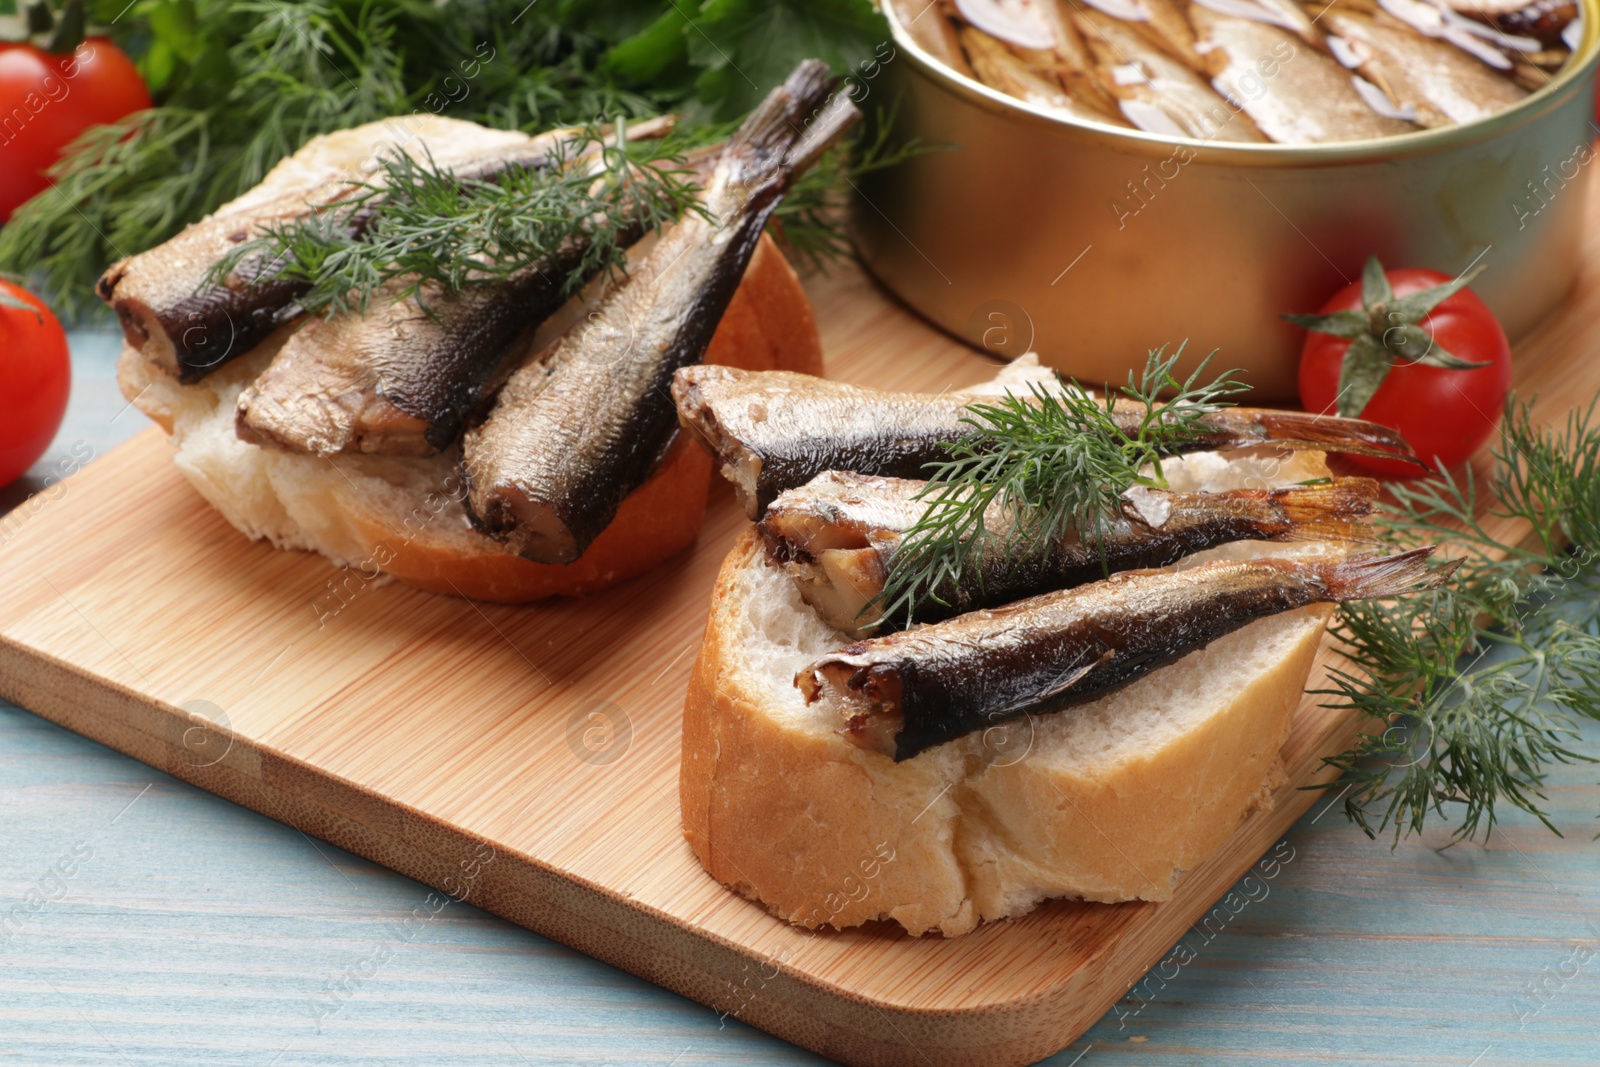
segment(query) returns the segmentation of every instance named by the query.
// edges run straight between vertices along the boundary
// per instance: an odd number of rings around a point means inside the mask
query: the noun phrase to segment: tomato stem
[[[58,9],[48,0],[27,0],[19,5],[20,14],[0,16],[0,42],[32,45],[42,51],[58,55],[67,55],[75,52],[87,35],[87,22],[84,0],[65,0]]]
[[[1286,314],[1281,317],[1312,332],[1338,337],[1350,341],[1343,358],[1337,406],[1340,416],[1358,417],[1393,367],[1399,363],[1417,363],[1448,369],[1475,369],[1489,364],[1463,361],[1441,347],[1425,324],[1429,314],[1441,303],[1467,286],[1483,269],[1482,265],[1442,284],[1397,298],[1378,257],[1370,256],[1364,266],[1362,282],[1362,311],[1340,311],[1323,315]]]

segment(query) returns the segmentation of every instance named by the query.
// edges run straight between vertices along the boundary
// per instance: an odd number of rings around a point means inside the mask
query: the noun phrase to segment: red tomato
[[[1511,351],[1504,331],[1484,302],[1469,289],[1463,289],[1442,301],[1420,324],[1442,348],[1462,360],[1491,365],[1469,370],[1440,368],[1396,359],[1360,417],[1398,429],[1423,460],[1438,467],[1462,463],[1490,438],[1498,423],[1511,377]],[[1308,411],[1334,414],[1343,357],[1350,341],[1325,334],[1307,333],[1299,373],[1300,398]],[[1452,276],[1424,268],[1385,271],[1397,298],[1450,281]],[[1319,314],[1362,309],[1362,284],[1358,281],[1337,292],[1320,310]],[[1391,460],[1347,457],[1371,470],[1392,476],[1412,477],[1422,473],[1413,465]]]
[[[70,389],[70,363],[65,333],[54,315],[41,300],[21,288],[0,279],[0,293],[27,303],[31,309],[0,304],[0,486],[8,485],[26,472],[51,444],[64,416]]]
[[[149,93],[132,61],[108,39],[90,37],[71,54],[55,55],[26,44],[0,43],[0,222],[8,218],[20,204],[50,185],[44,172],[60,158],[62,150],[90,126],[109,123],[151,106]]]

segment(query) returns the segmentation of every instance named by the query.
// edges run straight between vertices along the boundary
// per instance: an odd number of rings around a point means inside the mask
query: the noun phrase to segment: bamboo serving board
[[[1318,795],[1297,788],[1325,777],[1320,758],[1348,747],[1356,724],[1305,698],[1283,752],[1290,779],[1272,810],[1252,815],[1220,853],[1184,879],[1170,903],[1105,905],[1058,902],[958,939],[910,938],[885,927],[816,933],[791,928],[708,878],[680,836],[677,790],[681,704],[717,567],[745,519],[719,483],[696,547],[666,566],[600,595],[517,608],[474,603],[355,580],[329,601],[334,571],[324,559],[249,542],[212,511],[174,468],[160,431],[152,428],[69,479],[48,504],[9,524],[0,561],[0,695],[117,750],[812,1050],[851,1064],[1025,1064],[1061,1049],[1100,1017],[1287,829]],[[915,319],[851,270],[811,281],[832,377],[884,387],[935,391],[988,378],[994,366]],[[1600,287],[1588,276],[1557,316],[1518,349],[1518,386],[1543,393],[1553,417],[1600,391],[1600,361],[1590,357],[1600,326]],[[1311,683],[1321,686],[1325,648]]]

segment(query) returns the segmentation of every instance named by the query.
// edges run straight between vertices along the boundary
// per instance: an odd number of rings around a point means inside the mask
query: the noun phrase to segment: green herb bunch
[[[1395,502],[1380,519],[1387,538],[1400,546],[1438,542],[1466,560],[1449,585],[1398,601],[1344,604],[1334,629],[1352,665],[1333,671],[1335,705],[1361,713],[1377,726],[1350,751],[1328,761],[1342,773],[1327,788],[1344,791],[1344,812],[1371,836],[1391,829],[1395,838],[1422,830],[1429,816],[1455,819],[1452,841],[1493,833],[1499,804],[1529,812],[1554,831],[1543,808],[1542,784],[1551,763],[1594,762],[1576,748],[1580,718],[1600,718],[1600,436],[1594,407],[1572,414],[1558,431],[1536,427],[1527,404],[1508,399],[1491,473],[1483,484],[1471,473],[1391,486]],[[1508,543],[1507,530],[1526,530],[1518,543]],[[1482,519],[1480,496],[1493,497]]]
[[[842,73],[868,60],[889,36],[870,0],[539,0],[537,4],[507,4],[500,0],[89,0],[89,20],[107,27],[136,61],[158,105],[118,123],[85,132],[53,171],[56,184],[19,209],[0,232],[0,271],[30,276],[56,311],[77,319],[95,307],[93,280],[116,259],[150,248],[260,182],[272,165],[317,135],[393,115],[428,113],[528,131],[676,111],[691,125],[729,122],[743,115],[803,57],[822,57]],[[792,214],[791,236],[814,244],[829,242],[827,234],[794,232],[824,220]]]
[[[117,23],[154,36],[144,47],[140,70],[166,98],[162,106],[86,132],[52,172],[57,183],[20,208],[0,233],[0,270],[43,276],[42,295],[65,317],[78,317],[94,302],[92,280],[113,261],[161,242],[185,225],[260,182],[272,165],[316,134],[408,110],[408,97],[390,15],[377,6],[342,6],[320,0],[291,3],[246,0],[225,4],[153,4],[141,0]],[[95,12],[100,21],[111,22],[118,12]]]
[[[694,172],[667,142],[629,141],[625,122],[607,134],[592,125],[561,144],[546,167],[510,169],[489,180],[463,181],[428,160],[396,152],[381,158],[378,175],[336,205],[264,228],[260,236],[241,245],[213,269],[212,280],[221,285],[247,261],[257,265],[248,272],[252,278],[273,277],[301,282],[311,287],[297,302],[308,312],[364,311],[379,291],[400,299],[421,293],[429,281],[449,291],[534,270],[565,269],[569,287],[622,264],[632,238],[699,208]],[[371,224],[359,235],[350,220],[365,211],[373,214]]]
[[[1136,485],[1166,488],[1161,460],[1214,433],[1205,418],[1231,403],[1228,398],[1249,389],[1230,372],[1202,384],[1209,357],[1181,382],[1172,372],[1182,355],[1182,347],[1168,356],[1163,349],[1152,352],[1142,373],[1099,398],[1073,381],[1061,392],[1033,387],[1028,398],[1009,395],[992,403],[973,404],[962,420],[974,431],[946,447],[951,458],[929,466],[929,483],[919,497],[929,503],[921,518],[908,530],[878,599],[884,618],[911,623],[917,604],[934,601],[965,572],[978,572],[971,562],[998,548],[1005,558],[1017,557],[1025,546],[1051,542],[1073,532],[1090,539],[1121,509],[1121,494]],[[988,528],[992,508],[1010,519],[1002,536]]]

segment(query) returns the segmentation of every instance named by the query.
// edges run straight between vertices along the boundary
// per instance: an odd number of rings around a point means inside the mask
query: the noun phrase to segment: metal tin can
[[[1547,85],[1503,112],[1468,124],[1373,140],[1312,146],[1222,143],[1162,136],[1055,116],[949,70],[915,43],[892,4],[885,4],[895,52],[882,63],[881,99],[893,101],[891,138],[945,147],[863,176],[853,214],[865,264],[886,286],[938,326],[1004,358],[1034,349],[1048,363],[1087,382],[1121,382],[1152,348],[1185,344],[1186,366],[1219,349],[1214,368],[1241,367],[1263,400],[1294,397],[1301,331],[1279,319],[1283,311],[1313,311],[1335,290],[1357,277],[1371,253],[1390,266],[1424,266],[1455,274],[1481,262],[1486,268],[1473,285],[1514,338],[1530,329],[1570,292],[1578,272],[1588,163],[1594,156],[1596,68],[1600,58],[1600,0],[1583,0],[1583,38],[1567,66]]]

